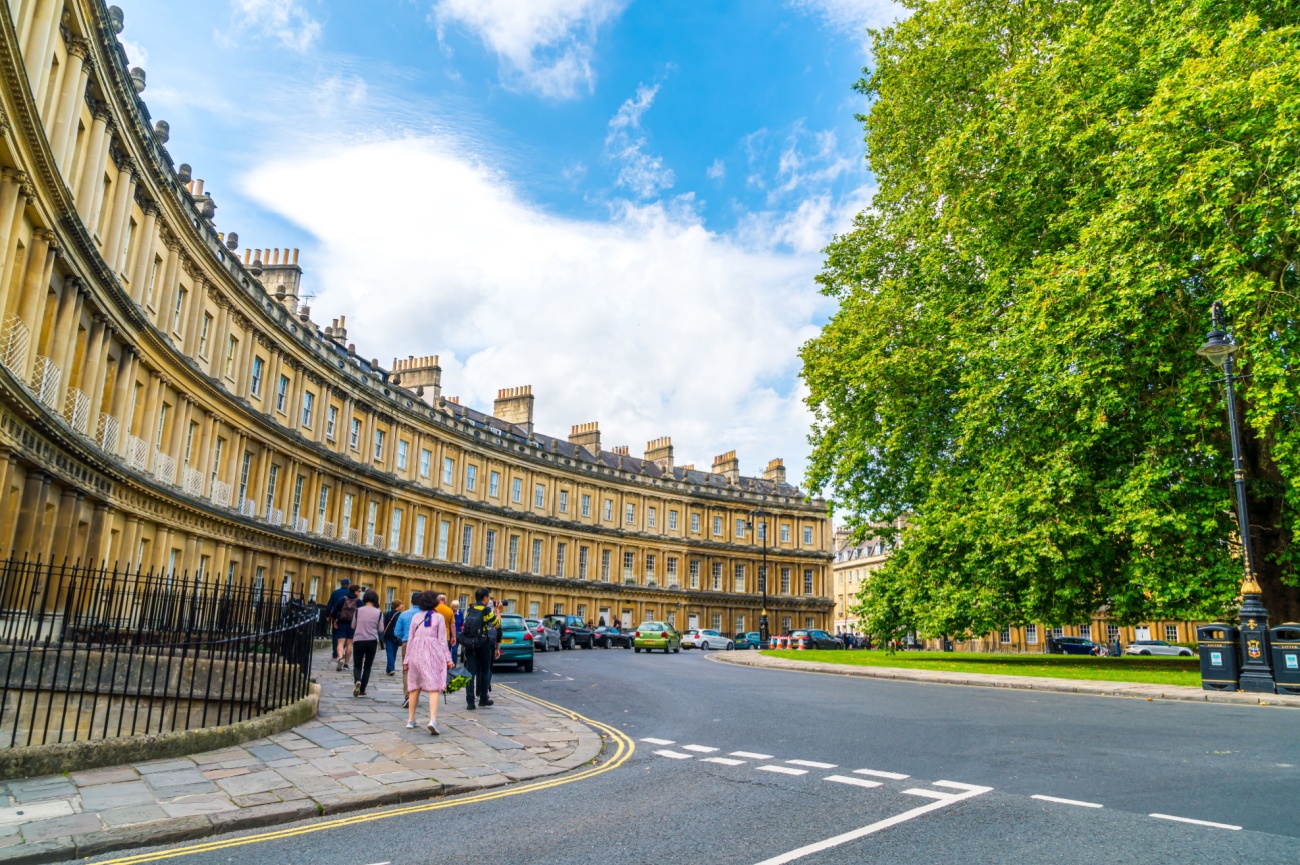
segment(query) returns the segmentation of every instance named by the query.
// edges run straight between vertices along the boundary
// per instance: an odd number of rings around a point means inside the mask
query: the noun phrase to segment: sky
[[[344,314],[358,352],[387,366],[396,357],[439,355],[444,394],[489,412],[498,388],[533,385],[537,430],[563,437],[573,424],[598,420],[605,449],[626,444],[637,455],[651,438],[672,436],[677,463],[710,468],[713,456],[736,449],[744,475],[760,475],[770,458],[783,457],[794,483],[802,482],[810,423],[797,352],[834,310],[815,285],[825,244],[869,204],[873,188],[855,115],[867,105],[851,88],[869,62],[868,27],[885,27],[903,12],[886,0],[221,0],[202,3],[118,0],[126,17],[121,39],[132,64],[146,69],[148,111],[171,125],[168,149],[215,197],[217,230],[238,233],[242,248],[299,247],[312,318],[323,325]]]

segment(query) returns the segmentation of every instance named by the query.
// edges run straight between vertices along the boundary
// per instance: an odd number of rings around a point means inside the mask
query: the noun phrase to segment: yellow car
[[[671,652],[676,653],[680,652],[681,644],[681,634],[671,625],[663,622],[649,621],[638,626],[635,632],[633,642],[634,650],[638,653],[644,650],[648,652],[654,649],[661,649],[666,653]]]

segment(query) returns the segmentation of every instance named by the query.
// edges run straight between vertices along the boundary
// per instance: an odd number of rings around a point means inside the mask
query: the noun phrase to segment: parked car
[[[600,626],[596,628],[593,634],[593,642],[596,647],[606,648],[619,647],[626,649],[633,648],[634,637],[631,631],[625,632],[613,627]]]
[[[1106,647],[1087,638],[1063,636],[1054,638],[1050,644],[1050,649],[1053,654],[1103,656],[1108,654]]]
[[[1186,647],[1171,645],[1166,641],[1160,640],[1136,640],[1124,649],[1124,654],[1129,655],[1152,656],[1176,656],[1189,657],[1193,656],[1192,650]]]
[[[666,653],[671,652],[676,653],[680,651],[682,644],[682,635],[667,623],[655,621],[648,621],[640,624],[634,634],[634,650],[638,653],[644,650],[648,652],[654,649],[661,649]]]
[[[571,650],[578,646],[589,649],[593,646],[593,630],[587,627],[583,619],[575,615],[552,615],[543,618],[547,624],[559,633],[562,648]]]
[[[759,649],[761,641],[761,636],[759,632],[751,632],[737,633],[734,637],[734,645],[736,649]]]
[[[532,673],[534,665],[534,645],[530,631],[523,617],[515,614],[503,614],[501,618],[500,656],[494,661],[494,666],[515,663],[521,672]]]
[[[844,649],[843,643],[832,635],[822,630],[808,629],[800,629],[791,632],[792,646],[797,648],[801,646],[806,649]]]
[[[701,629],[690,629],[681,636],[681,647],[687,649],[691,648],[708,649],[732,649],[734,645],[733,641],[715,630]]]
[[[544,621],[536,619],[526,619],[526,623],[531,634],[536,651],[545,652],[551,649],[561,651],[561,642],[559,632],[547,625]]]

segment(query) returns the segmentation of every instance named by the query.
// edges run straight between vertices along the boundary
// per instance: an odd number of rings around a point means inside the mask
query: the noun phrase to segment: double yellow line
[[[381,820],[430,812],[540,791],[588,779],[617,768],[627,761],[636,748],[632,739],[617,729],[579,714],[563,707],[504,686],[498,688],[587,724],[607,735],[615,744],[614,753],[608,761],[571,774],[469,796],[315,822],[307,825],[244,836],[206,842],[103,861],[98,865],[131,865],[228,849],[253,844],[279,840]]]

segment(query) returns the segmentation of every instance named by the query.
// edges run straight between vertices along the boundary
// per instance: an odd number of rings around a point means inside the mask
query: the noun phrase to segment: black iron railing
[[[299,700],[308,693],[313,634],[320,616],[316,606],[304,603],[299,587],[217,581],[202,575],[143,573],[11,559],[0,563],[0,744],[12,747],[138,735],[222,725],[252,718]]]

